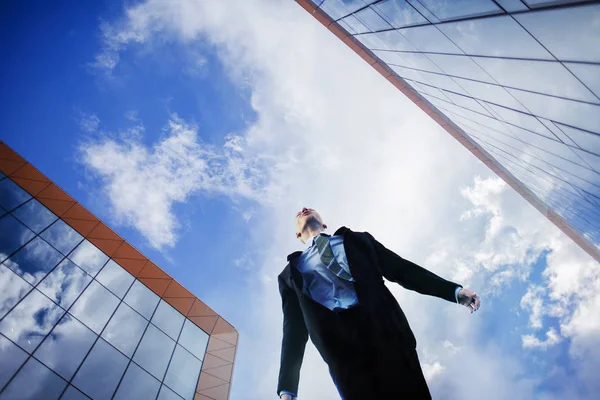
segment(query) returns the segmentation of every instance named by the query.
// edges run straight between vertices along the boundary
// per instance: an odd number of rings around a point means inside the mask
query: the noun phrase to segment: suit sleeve
[[[450,281],[444,279],[422,267],[397,255],[379,242],[370,234],[366,232],[375,247],[379,259],[380,273],[387,279],[397,283],[407,289],[419,292],[419,293],[434,296],[456,303],[455,292],[457,288],[462,286]]]
[[[279,276],[279,288],[282,299],[283,317],[283,335],[279,376],[277,392],[278,395],[283,390],[293,393],[298,394],[299,376],[308,337],[308,333],[296,293]]]

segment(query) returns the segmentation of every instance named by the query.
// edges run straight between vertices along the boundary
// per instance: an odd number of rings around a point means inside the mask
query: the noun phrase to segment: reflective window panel
[[[40,292],[34,289],[14,308],[5,317],[0,323],[0,332],[27,351],[32,352],[42,341],[62,316],[64,311]]]
[[[87,288],[74,304],[70,311],[78,319],[99,335],[102,330],[119,304],[119,299],[96,281],[92,281]]]
[[[593,65],[570,63],[565,63],[565,65],[568,69],[574,73],[577,78],[597,96],[600,97],[600,65]]]
[[[28,243],[22,248],[7,260],[3,263],[31,284],[34,285],[43,279],[53,268],[65,257],[45,241],[38,236]]]
[[[177,345],[167,372],[164,382],[166,384],[186,400],[193,400],[201,368],[202,362],[182,347]]]
[[[125,303],[121,303],[101,336],[128,357],[132,356],[149,322]]]
[[[61,252],[62,254],[67,255],[80,243],[83,238],[80,234],[70,227],[62,220],[58,220],[47,229],[41,233],[42,238],[43,238]]]
[[[124,373],[128,363],[128,359],[122,354],[102,339],[100,338],[96,343],[75,376],[72,383],[83,392],[95,400],[107,400],[111,398],[115,391],[120,380]]]
[[[368,27],[368,31],[375,31],[387,29],[391,29],[391,25],[378,13],[371,8],[366,8],[354,15],[362,22],[364,26]]]
[[[420,0],[421,4],[425,7],[440,20],[449,20],[461,18],[493,14],[503,11],[490,0]]]
[[[125,295],[135,278],[128,272],[111,259],[106,264],[96,278],[101,283],[114,294],[121,298]]]
[[[127,294],[124,301],[147,319],[151,319],[153,313],[160,299],[159,297],[139,281],[136,280]]]
[[[36,399],[53,400],[58,399],[67,384],[67,382],[61,378],[34,358],[30,358],[18,373],[0,395],[0,399],[5,400],[31,400]]]
[[[206,349],[208,343],[209,335],[197,326],[192,322],[190,320],[186,319],[184,326],[179,339],[178,343],[184,347],[198,358],[201,360],[203,360]]]
[[[524,11],[528,9],[526,5],[524,4],[519,0],[496,0],[499,5],[505,10],[509,12],[520,11]]]
[[[136,400],[155,399],[160,387],[160,382],[137,365],[131,362],[114,397],[115,400]]]
[[[499,16],[484,19],[468,20],[439,25],[440,30],[466,54],[500,57],[511,57],[530,58],[551,60],[552,56],[509,16]],[[503,36],[497,33],[504,32]]]
[[[70,385],[61,397],[61,400],[87,400],[90,398],[84,394],[76,388],[75,387]]]
[[[133,360],[153,375],[153,376],[162,381],[174,348],[175,342],[151,324],[148,327],[140,344],[134,355]]]
[[[87,240],[85,240],[79,244],[71,254],[69,254],[69,258],[76,264],[91,275],[95,276],[108,260],[108,257],[100,250]]]
[[[426,19],[404,0],[385,0],[379,3],[376,3],[372,6],[392,27],[397,28],[426,23]]]
[[[10,179],[4,179],[0,181],[0,205],[7,210],[11,210],[17,207],[32,197],[9,178]]]
[[[67,314],[61,319],[34,354],[35,357],[60,375],[66,380],[70,380],[78,367],[96,340],[97,335],[71,316]]]
[[[0,319],[20,300],[32,289],[32,286],[3,265],[0,265],[0,292],[2,295],[0,298]]]
[[[38,200],[32,199],[13,211],[13,215],[36,233],[39,233],[59,218],[39,202]]]
[[[4,387],[4,386],[14,374],[20,366],[24,363],[27,358],[27,353],[22,350],[4,336],[0,335],[0,388]]]
[[[58,304],[65,309],[69,308],[72,304],[92,280],[92,278],[72,262],[65,258],[38,286],[38,289]]]
[[[596,20],[600,9],[600,4],[591,4],[586,6],[576,6],[537,12],[518,14],[514,17],[560,60],[575,60],[593,62],[600,62],[600,49],[596,40],[600,35],[600,27]]]
[[[11,215],[6,215],[0,218],[0,262],[8,258],[11,254],[30,240],[36,235],[33,232]]]
[[[162,385],[157,400],[182,400],[183,398],[178,395],[165,385]]]
[[[178,339],[180,331],[185,319],[183,315],[163,300],[162,299],[152,318],[151,322],[174,340]]]
[[[338,19],[342,17],[358,10],[368,4],[365,0],[325,0],[320,7],[329,15],[334,19]]]

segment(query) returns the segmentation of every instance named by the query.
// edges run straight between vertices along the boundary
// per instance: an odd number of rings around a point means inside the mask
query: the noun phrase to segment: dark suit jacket
[[[416,347],[416,341],[405,316],[396,300],[384,284],[383,277],[399,284],[408,289],[454,302],[457,284],[446,280],[409,261],[402,258],[386,248],[367,232],[354,232],[345,227],[341,227],[333,235],[343,235],[344,247],[351,273],[355,280],[355,286],[361,309],[370,316],[369,329],[380,331],[373,337],[384,337],[392,335],[400,338],[406,346]],[[335,313],[309,298],[302,293],[303,285],[302,278],[296,267],[296,263],[302,252],[298,251],[287,256],[288,263],[278,278],[284,317],[280,372],[277,393],[283,390],[297,393],[300,371],[308,335],[334,375],[348,353],[348,348],[340,345],[340,338],[348,337],[348,331],[338,324],[340,315],[352,310]]]

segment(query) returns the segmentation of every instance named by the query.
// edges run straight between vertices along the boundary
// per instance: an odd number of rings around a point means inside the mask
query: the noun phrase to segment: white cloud
[[[239,2],[235,5],[181,0],[168,3],[150,0],[127,9],[124,18],[104,28],[106,48],[116,61],[121,48],[141,43],[151,47],[154,42],[175,41],[191,44],[199,38],[212,44],[234,83],[251,88],[251,102],[258,119],[246,132],[215,153],[239,157],[236,167],[219,169],[226,176],[244,168],[249,157],[260,155],[271,171],[259,183],[251,179],[264,169],[253,168],[235,191],[225,191],[218,177],[215,192],[237,194],[257,200],[267,218],[255,219],[248,233],[250,240],[263,243],[266,234],[274,239],[254,262],[262,284],[257,288],[255,273],[247,281],[257,289],[250,298],[244,299],[249,311],[229,319],[242,329],[243,345],[239,348],[232,399],[264,399],[275,395],[281,333],[280,301],[275,278],[285,264],[285,255],[301,246],[292,237],[294,211],[305,205],[318,209],[333,232],[341,224],[356,230],[368,230],[391,249],[441,275],[476,289],[483,297],[483,308],[472,316],[464,308],[406,291],[394,285],[389,285],[405,311],[416,335],[421,359],[426,369],[434,397],[504,399],[508,398],[527,399],[535,397],[536,379],[525,378],[525,365],[518,355],[507,354],[489,338],[484,346],[471,338],[484,333],[478,316],[486,312],[486,301],[502,294],[514,280],[529,280],[535,262],[543,251],[552,249],[546,275],[551,297],[560,292],[566,299],[581,287],[589,257],[576,247],[535,209],[492,174],[468,152],[294,2]],[[171,207],[200,188],[177,176],[193,170],[194,163],[179,166],[181,173],[169,173],[154,183],[168,188],[175,180],[178,194],[155,199],[164,206],[159,215],[167,231],[153,232],[136,213],[134,206],[148,209],[144,190],[138,190],[125,200],[119,190],[124,187],[144,188],[134,177],[141,175],[146,179],[159,164],[163,141],[148,149],[141,144],[106,140],[91,148],[103,150],[93,166],[104,179],[116,213],[160,245],[174,245],[177,221]],[[303,367],[300,389],[301,398],[333,399],[337,397],[327,370],[314,348],[309,344]],[[586,349],[596,326],[586,327],[583,316],[595,311],[589,307],[560,331],[563,335],[581,339],[581,348]],[[583,265],[568,268],[569,257],[575,257]],[[189,142],[194,150],[202,146],[193,138]],[[232,301],[230,296],[212,299],[224,303]],[[591,297],[576,304],[580,308],[591,301]],[[119,160],[105,156],[114,150]],[[131,177],[121,181],[121,170]],[[170,131],[167,139],[178,135]]]
[[[453,343],[447,340],[446,339],[443,343],[443,347],[448,350],[451,354],[455,354],[459,352],[460,352],[460,348],[456,347]]]
[[[542,286],[531,285],[528,289],[526,293],[521,300],[520,305],[521,308],[530,311],[529,324],[530,328],[538,329],[542,328],[542,319],[544,311],[543,308],[543,295],[545,294],[545,290]]]
[[[98,129],[100,124],[100,120],[98,116],[94,114],[82,113],[80,123],[80,127],[84,132],[91,133],[96,132]]]
[[[577,373],[591,397],[595,394],[600,393],[600,382],[597,377],[600,366],[600,268],[598,263],[577,249],[575,245],[567,243],[563,252],[552,254],[556,262],[550,265],[546,272],[550,279],[550,297],[555,300],[561,316],[561,333],[572,340],[569,353],[573,359]]]
[[[427,381],[430,382],[438,375],[439,375],[443,372],[445,368],[438,362],[434,362],[436,363],[430,364],[422,363],[422,367],[423,373]]]
[[[250,270],[254,267],[254,261],[250,253],[244,253],[242,256],[237,258],[233,260],[233,264],[238,268],[249,271]]]
[[[263,183],[269,175],[268,160],[243,152],[241,146],[245,145],[245,139],[232,135],[227,137],[222,149],[203,144],[198,137],[196,125],[188,124],[173,114],[165,129],[166,135],[151,148],[145,147],[140,140],[141,132],[137,129],[118,138],[103,136],[85,142],[80,148],[82,162],[102,184],[102,195],[106,196],[113,211],[113,216],[118,223],[134,227],[144,235],[151,246],[156,248],[171,247],[176,243],[179,223],[173,212],[174,204],[187,201],[191,195],[201,190],[209,194],[224,194],[234,199],[241,197],[267,202],[277,200],[277,188],[265,188]]]
[[[137,110],[130,110],[125,113],[126,120],[127,119],[133,122],[138,122],[139,120],[139,115]]]
[[[546,340],[541,340],[536,337],[532,335],[522,335],[522,344],[524,348],[542,348],[544,349],[548,347],[556,344],[560,342],[561,340],[559,333],[553,328],[550,328],[546,333]]]
[[[501,180],[495,177],[483,178],[476,176],[472,186],[464,186],[461,190],[461,195],[470,203],[460,214],[454,225],[460,227],[460,232],[447,232],[447,236],[441,236],[435,244],[434,249],[427,259],[427,264],[435,266],[452,265],[453,279],[469,284],[474,281],[485,282],[484,295],[499,294],[514,280],[524,281],[529,278],[534,264],[542,251],[549,247],[547,241],[550,234],[557,234],[548,221],[542,218]]]
[[[8,269],[9,268],[15,271],[21,272],[17,263],[7,259],[0,267],[0,291],[2,294],[2,300],[0,303],[0,319],[32,288],[22,280],[15,274]],[[4,259],[7,255],[3,253],[0,253],[0,259]]]

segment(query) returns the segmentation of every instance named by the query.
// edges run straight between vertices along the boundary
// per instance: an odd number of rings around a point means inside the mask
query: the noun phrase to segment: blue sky
[[[412,293],[391,285],[415,332],[422,364],[434,396],[447,392],[449,398],[591,398],[600,387],[592,377],[600,358],[600,274],[597,264],[417,108],[293,2],[240,2],[234,6],[179,0],[166,7],[160,2],[64,2],[60,5],[23,1],[1,6],[0,37],[5,62],[0,65],[0,129],[2,139],[164,269],[236,326],[241,335],[231,399],[274,398],[281,336],[281,318],[276,276],[285,265],[285,256],[302,245],[293,238],[293,215],[305,204],[320,210],[332,232],[341,225],[370,233],[399,254],[483,294],[482,310],[472,316],[463,308]],[[335,399],[335,391],[314,348],[309,346],[302,374],[301,399]]]
[[[88,182],[78,158],[77,148],[87,137],[80,127],[80,121],[91,114],[101,117],[102,131],[113,133],[136,124],[126,115],[131,112],[149,128],[141,141],[149,146],[161,136],[163,123],[175,109],[181,118],[195,121],[201,128],[201,140],[218,145],[222,143],[226,134],[244,129],[256,117],[248,103],[248,91],[232,84],[209,45],[200,42],[196,46],[204,61],[201,72],[183,73],[183,65],[186,61],[186,50],[175,46],[163,46],[160,51],[160,57],[153,53],[140,55],[138,60],[133,50],[130,62],[121,62],[111,79],[95,75],[90,66],[98,50],[100,21],[115,18],[122,10],[122,4],[111,2],[97,2],[92,5],[74,1],[59,7],[44,3],[20,2],[6,6],[2,16],[2,37],[12,39],[3,41],[3,52],[12,60],[2,66],[0,104],[6,114],[1,123],[3,139],[63,188],[97,215],[110,221],[110,213],[101,201],[94,201],[94,183]],[[189,202],[177,205],[177,213],[186,221],[178,248],[162,253],[146,245],[142,235],[126,226],[113,225],[115,229],[180,281],[195,282],[186,286],[197,292],[206,292],[212,289],[209,279],[231,278],[232,261],[247,252],[247,246],[238,232],[244,222],[239,213],[233,211],[229,202],[217,196],[206,198],[199,195]],[[202,265],[204,273],[197,275],[198,269],[177,266]],[[220,237],[228,234],[230,241],[213,240],[213,235]],[[204,226],[192,222],[198,218],[206,222]],[[222,253],[229,254],[224,261]]]

